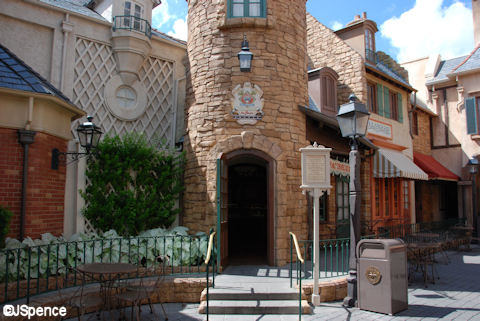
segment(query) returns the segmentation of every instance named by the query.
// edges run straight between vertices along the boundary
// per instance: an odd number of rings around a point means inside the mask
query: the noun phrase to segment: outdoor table
[[[137,266],[132,264],[126,263],[91,263],[87,264],[78,265],[76,269],[82,273],[89,274],[92,278],[100,283],[100,293],[104,303],[102,311],[110,311],[112,308],[112,303],[110,299],[110,291],[114,282],[122,277],[122,275],[132,273],[137,271]]]

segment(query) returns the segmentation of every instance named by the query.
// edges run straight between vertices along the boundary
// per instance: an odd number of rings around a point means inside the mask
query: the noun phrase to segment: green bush
[[[5,238],[8,233],[10,220],[13,214],[11,211],[5,208],[0,205],[0,248],[4,248],[5,246]]]
[[[82,195],[85,199],[87,205],[83,211],[84,216],[100,231],[115,230],[121,235],[136,235],[145,230],[160,227],[167,228],[172,224],[179,210],[176,206],[176,202],[183,189],[181,182],[183,155],[172,151],[158,150],[149,145],[144,136],[136,134],[128,134],[122,137],[106,137],[99,145],[87,162],[87,175],[89,183]]]

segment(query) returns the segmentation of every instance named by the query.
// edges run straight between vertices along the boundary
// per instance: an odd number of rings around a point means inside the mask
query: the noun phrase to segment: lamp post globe
[[[360,163],[361,161],[358,146],[357,138],[365,136],[367,130],[369,115],[370,115],[364,104],[358,102],[356,97],[352,94],[349,98],[350,102],[340,106],[337,118],[342,136],[351,138],[351,150],[349,154],[350,176],[349,192],[350,210],[350,239],[349,262],[349,275],[347,278],[347,297],[344,298],[343,305],[346,307],[353,307],[357,305],[357,261],[356,246],[361,237],[360,232],[361,196],[360,169]]]

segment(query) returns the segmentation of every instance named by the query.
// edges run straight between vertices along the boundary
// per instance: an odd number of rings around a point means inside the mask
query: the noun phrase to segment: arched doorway
[[[273,251],[273,215],[274,211],[273,192],[274,160],[262,152],[254,150],[238,150],[222,156],[222,162],[218,162],[223,167],[223,185],[220,204],[223,204],[219,218],[221,218],[221,247],[222,265],[230,264],[234,265],[245,264],[274,264]]]

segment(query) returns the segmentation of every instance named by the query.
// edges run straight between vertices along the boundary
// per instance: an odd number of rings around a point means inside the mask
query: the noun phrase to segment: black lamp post
[[[58,169],[60,159],[61,155],[65,161],[66,157],[70,157],[74,161],[78,160],[81,157],[90,154],[90,150],[93,148],[96,148],[100,140],[102,133],[101,129],[92,122],[93,118],[92,116],[87,116],[87,121],[79,124],[76,130],[79,138],[80,144],[86,151],[85,153],[67,152],[60,152],[56,147],[52,151],[52,156],[51,169]]]
[[[251,63],[253,58],[253,54],[249,49],[249,44],[247,40],[246,35],[244,35],[244,39],[243,39],[241,51],[237,54],[240,64],[240,71],[245,72],[250,72],[251,70]]]
[[[367,130],[368,120],[370,115],[365,105],[358,102],[356,97],[352,94],[349,98],[350,102],[340,106],[337,118],[343,137],[347,137],[351,138],[351,150],[349,154],[350,176],[349,200],[350,206],[350,242],[349,265],[349,275],[347,279],[348,284],[347,295],[344,299],[343,304],[346,307],[354,307],[357,303],[357,263],[356,246],[361,237],[360,232],[361,196],[360,167],[360,155],[358,149],[358,145],[357,138],[365,135]]]
[[[468,160],[469,171],[471,175],[472,183],[472,206],[473,226],[475,230],[476,228],[477,237],[480,237],[480,223],[478,219],[477,206],[478,206],[477,202],[476,183],[476,175],[478,171],[479,162],[477,158],[472,158]]]

